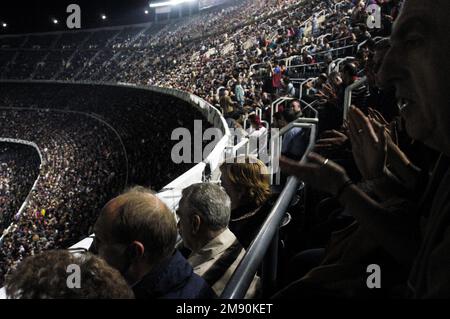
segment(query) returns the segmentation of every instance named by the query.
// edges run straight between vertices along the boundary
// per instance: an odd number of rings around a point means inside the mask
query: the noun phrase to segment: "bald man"
[[[186,260],[175,248],[177,233],[177,225],[173,214],[163,202],[153,194],[140,187],[130,190],[108,202],[102,210],[94,228],[95,233],[94,250],[113,267],[120,271],[132,288],[137,299],[151,299],[155,298],[174,299],[184,299],[211,298],[215,296],[208,284],[200,277],[194,273],[192,268]]]

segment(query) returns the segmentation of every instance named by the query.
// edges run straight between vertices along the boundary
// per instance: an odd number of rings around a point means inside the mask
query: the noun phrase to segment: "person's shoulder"
[[[216,298],[217,296],[212,289],[208,283],[200,276],[193,272],[186,284],[183,288],[183,293],[182,291],[183,298],[196,299],[209,299]]]

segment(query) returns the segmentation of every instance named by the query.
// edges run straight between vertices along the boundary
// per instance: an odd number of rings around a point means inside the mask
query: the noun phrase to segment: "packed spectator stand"
[[[352,118],[346,118],[350,105],[354,105],[373,121],[389,126],[390,142],[425,172],[431,171],[438,154],[422,144],[408,137],[396,111],[395,98],[392,92],[382,91],[375,75],[380,67],[379,59],[387,50],[385,37],[389,37],[402,1],[382,2],[382,28],[368,29],[365,3],[361,1],[260,1],[237,2],[217,12],[203,14],[167,24],[160,22],[146,25],[50,34],[0,37],[0,80],[55,80],[68,82],[125,83],[173,88],[192,93],[206,100],[220,110],[232,128],[242,128],[246,137],[268,135],[270,128],[280,128],[284,134],[294,127],[310,128],[310,142],[318,138],[314,151],[342,165],[356,184],[379,201],[385,198],[375,191],[352,153]],[[316,295],[327,296],[336,288],[349,287],[341,297],[390,297],[400,295],[407,277],[401,264],[380,247],[370,247],[357,262],[349,255],[329,257],[329,246],[340,252],[341,247],[333,241],[336,231],[345,229],[344,235],[352,234],[347,244],[352,247],[361,235],[355,220],[336,199],[307,185],[288,179],[286,188],[281,192],[279,185],[272,185],[272,196],[264,210],[269,219],[258,221],[264,230],[274,235],[274,240],[258,232],[255,241],[244,243],[249,252],[221,296],[228,298],[242,298],[256,273],[263,274],[263,295],[268,296],[307,274],[306,285],[327,273],[309,271],[322,263],[333,265],[333,258],[342,258],[339,262],[352,264],[355,276],[337,280]],[[155,177],[156,171],[166,175],[172,169],[139,164],[141,159],[148,156],[159,158],[170,153],[170,144],[158,154],[150,154],[155,150],[136,143],[136,136],[143,134],[135,122],[162,124],[155,132],[164,131],[166,123],[161,123],[159,116],[166,112],[170,122],[190,127],[189,121],[174,101],[170,107],[158,106],[152,114],[146,113],[144,103],[132,95],[112,97],[114,113],[107,111],[80,85],[77,89],[81,96],[73,102],[65,101],[70,85],[60,83],[53,89],[40,90],[38,85],[47,86],[51,84],[29,84],[5,82],[0,89],[0,105],[17,108],[32,108],[40,116],[49,111],[55,122],[42,121],[39,126],[43,132],[49,125],[72,136],[71,140],[56,142],[86,153],[98,151],[80,143],[85,129],[76,125],[63,127],[57,125],[80,114],[50,112],[67,104],[66,110],[94,113],[109,122],[118,132],[118,136],[97,122],[103,152],[116,159],[94,165],[115,164],[103,172],[116,172],[100,198],[91,198],[87,206],[92,212],[86,215],[93,218],[99,209],[126,184],[139,184],[158,189],[176,175]],[[43,242],[35,239],[24,216],[16,227],[29,231],[17,249],[14,234],[3,243],[12,251],[11,261],[20,261],[24,255],[47,249],[67,246],[64,235],[59,233]],[[361,283],[361,265],[375,261],[382,265],[389,275],[382,290],[368,292]],[[68,219],[80,233],[69,239],[82,238],[95,220],[83,219]],[[416,196],[424,191],[426,177],[424,173],[421,182],[404,191]],[[309,295],[302,290],[288,290],[279,293],[278,298]],[[262,271],[252,259],[262,260],[271,243],[276,242],[275,252],[267,253]],[[0,136],[22,138],[13,134],[17,123],[13,122]],[[1,111],[4,119],[15,119],[21,110]],[[110,143],[120,136],[126,149],[125,153]],[[121,113],[120,105],[133,105],[137,110],[134,118],[129,109]],[[60,219],[74,218],[55,208],[53,214]],[[124,154],[135,170],[124,169]],[[405,203],[393,203],[391,208],[404,208]],[[112,90],[106,88],[103,97],[107,101]],[[295,125],[279,122],[292,117]],[[301,110],[296,112],[293,101],[300,102]],[[91,163],[85,163],[87,175],[92,167]],[[166,100],[157,101],[156,105],[168,104]],[[26,124],[27,116],[21,116],[21,121]],[[62,198],[61,203],[75,204]],[[124,180],[127,173],[132,183]],[[266,145],[259,155],[268,151]],[[143,114],[151,118],[141,120]]]
[[[137,94],[133,88],[96,87],[92,85],[74,85],[47,83],[1,83],[2,105],[9,105],[0,109],[2,122],[1,137],[11,140],[32,141],[42,153],[44,163],[34,169],[39,171],[37,185],[32,191],[26,206],[19,215],[17,205],[7,206],[8,210],[2,211],[2,216],[15,216],[5,228],[9,228],[8,233],[2,236],[1,267],[3,274],[25,256],[50,248],[66,248],[87,236],[90,232],[98,210],[113,196],[121,191],[128,185],[142,185],[158,190],[190,168],[192,164],[187,163],[176,165],[171,161],[170,154],[175,141],[171,141],[171,130],[181,126],[193,131],[195,118],[200,120],[205,131],[209,126],[202,116],[177,100],[144,91]],[[23,194],[31,190],[29,178],[24,178],[21,185]],[[5,185],[19,182],[17,178],[5,180]],[[33,169],[31,164],[28,169],[30,175]],[[97,94],[87,94],[95,89]],[[24,199],[22,194],[16,200]]]

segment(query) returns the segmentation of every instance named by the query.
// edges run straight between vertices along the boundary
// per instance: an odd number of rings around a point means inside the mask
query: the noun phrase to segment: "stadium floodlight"
[[[146,10],[143,12],[147,15],[150,13],[148,12],[150,11]]]
[[[189,2],[193,2],[197,0],[168,0],[168,1],[156,3],[150,3],[150,5],[149,6],[153,8],[165,6],[172,6],[180,4]]]
[[[6,28],[8,26],[7,23],[3,22],[2,25],[3,28]]]
[[[106,20],[107,18],[108,17],[104,14],[102,14],[101,17],[102,20]]]
[[[57,24],[60,22],[56,19],[54,19],[52,20],[53,24]]]

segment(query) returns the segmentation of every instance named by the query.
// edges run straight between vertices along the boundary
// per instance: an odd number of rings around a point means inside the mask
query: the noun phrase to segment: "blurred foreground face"
[[[448,31],[450,27],[450,1],[446,0],[425,1],[421,0],[406,0],[401,14],[394,25],[391,41],[391,47],[387,53],[379,75],[384,86],[391,85],[395,86],[399,106],[401,110],[401,116],[405,119],[408,133],[413,138],[417,139],[438,150],[450,152],[450,109],[449,105],[450,97],[450,85],[449,76],[450,62],[449,57],[450,49]]]
[[[129,299],[134,297],[133,293],[124,279],[117,270],[112,268],[103,260],[89,253],[77,254],[73,254],[64,250],[55,250],[28,257],[18,265],[17,269],[10,274],[7,278],[6,285],[6,291],[8,298],[15,299],[123,299]]]

